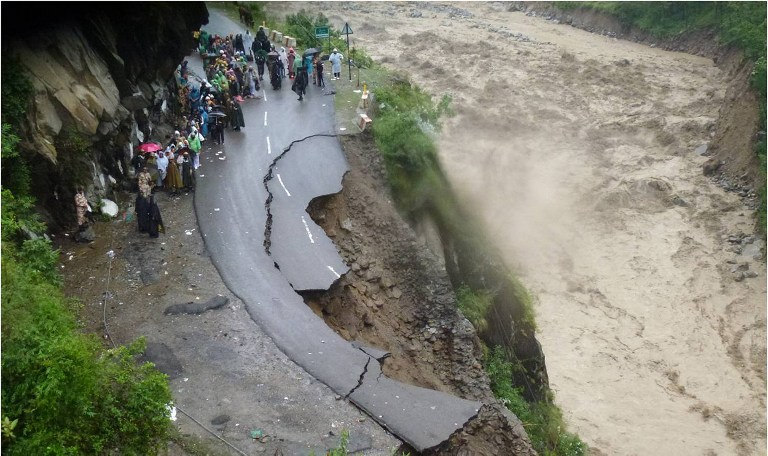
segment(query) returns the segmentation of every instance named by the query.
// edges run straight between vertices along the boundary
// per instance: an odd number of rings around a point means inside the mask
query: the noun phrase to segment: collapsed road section
[[[395,382],[381,375],[378,361],[350,344],[333,331],[307,307],[282,274],[288,271],[284,266],[279,270],[273,267],[275,259],[264,251],[260,226],[266,226],[266,210],[261,202],[268,198],[262,186],[251,186],[253,194],[244,195],[241,190],[254,183],[249,174],[241,171],[247,166],[268,165],[271,160],[262,154],[244,153],[242,161],[212,160],[206,164],[205,174],[216,178],[201,180],[195,201],[198,220],[213,261],[230,290],[246,303],[249,315],[260,324],[282,350],[294,361],[341,396],[347,397],[377,421],[420,452],[437,446],[477,414],[481,404],[439,392]],[[328,155],[331,148],[339,148],[338,141],[334,139],[312,142],[313,153]],[[314,171],[318,177],[326,172],[334,174],[340,182],[345,164],[342,160],[337,162],[335,171],[330,163]],[[291,210],[292,205],[278,205],[271,208],[273,218],[278,219]],[[296,242],[304,245],[306,234],[299,230],[294,232],[298,239],[291,239],[289,231],[282,242]],[[280,169],[291,182],[296,182],[290,166]],[[318,240],[326,235],[319,228],[313,236]],[[260,156],[269,160],[265,163],[252,163],[251,159],[258,162]],[[295,154],[300,158],[309,154]],[[326,267],[318,263],[316,267]]]
[[[264,245],[266,250],[274,259],[276,265],[296,291],[326,290],[349,269],[342,259],[331,241],[307,214],[306,209],[312,199],[318,196],[338,193],[341,189],[341,181],[348,167],[334,135],[315,135],[292,142],[270,165],[263,182],[268,195],[265,205],[267,216]],[[317,147],[325,143],[332,147]]]
[[[446,394],[393,381],[381,375],[378,361],[339,336],[308,308],[291,285],[327,289],[337,277],[326,266],[331,265],[339,276],[347,269],[333,248],[330,260],[318,250],[317,263],[300,265],[312,269],[312,274],[325,274],[320,284],[300,285],[291,260],[293,254],[304,252],[311,232],[314,245],[334,245],[306,214],[303,222],[300,215],[312,198],[339,188],[346,164],[337,139],[317,137],[294,148],[288,147],[297,140],[316,135],[335,136],[333,104],[319,94],[308,94],[303,103],[298,103],[291,91],[270,91],[268,97],[242,106],[247,127],[238,133],[226,133],[227,155],[206,158],[200,171],[195,199],[195,210],[203,238],[214,264],[229,289],[245,303],[248,313],[292,360],[339,395],[348,398],[382,425],[418,451],[423,451],[440,445],[476,415],[482,404]],[[265,204],[276,186],[286,197],[296,195],[296,205],[275,199],[270,206],[271,221],[270,252],[280,253],[280,269],[275,268],[276,258],[265,251],[265,230],[268,220]],[[277,156],[275,152],[288,150],[305,152],[284,155],[272,177],[266,183],[258,177],[267,175]],[[313,187],[313,182],[330,182],[330,187]],[[268,115],[269,123],[250,122],[249,119],[263,119]],[[190,60],[190,64],[196,68],[200,62]],[[211,30],[220,33],[228,33],[232,30]],[[225,24],[225,20],[211,22]]]

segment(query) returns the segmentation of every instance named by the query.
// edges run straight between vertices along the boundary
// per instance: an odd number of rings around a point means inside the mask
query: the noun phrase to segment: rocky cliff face
[[[194,47],[192,32],[207,22],[208,12],[204,3],[124,3],[104,5],[82,4],[60,6],[50,3],[37,9],[29,4],[3,8],[3,64],[16,60],[35,88],[25,121],[21,127],[22,147],[31,165],[34,191],[53,225],[64,226],[73,218],[72,198],[75,185],[86,185],[92,198],[105,196],[128,175],[133,151],[138,144],[150,138],[163,139],[170,119],[173,69]]]

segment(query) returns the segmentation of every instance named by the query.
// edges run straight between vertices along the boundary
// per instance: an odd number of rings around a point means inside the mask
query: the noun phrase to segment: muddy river
[[[439,142],[442,163],[462,198],[477,212],[508,261],[537,296],[537,319],[552,386],[569,425],[600,455],[765,454],[765,365],[766,281],[764,260],[757,260],[762,241],[752,239],[752,217],[737,195],[726,192],[702,175],[701,166],[706,159],[694,150],[710,140],[725,93],[726,75],[708,59],[593,34],[518,12],[508,12],[506,3],[439,4],[333,3],[323,10],[336,26],[350,20],[356,42],[390,67],[406,69],[417,83],[437,95],[452,94],[457,115],[447,121]],[[755,277],[735,282],[731,270],[744,262]],[[742,253],[737,255],[727,237],[734,235]]]

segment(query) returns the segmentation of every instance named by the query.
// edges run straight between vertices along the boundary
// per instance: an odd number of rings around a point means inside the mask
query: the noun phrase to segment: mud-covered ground
[[[538,296],[537,318],[551,382],[569,424],[596,450],[609,454],[765,454],[766,277],[763,242],[754,236],[750,192],[729,192],[702,174],[704,144],[712,139],[718,114],[726,99],[727,76],[711,60],[598,35],[508,10],[505,3],[344,3],[323,4],[320,8],[337,27],[350,22],[353,41],[389,67],[407,70],[416,82],[434,94],[452,94],[457,115],[448,121],[439,139],[441,160],[459,194],[484,222],[509,263]],[[272,9],[289,13],[307,6],[299,3],[280,3]]]
[[[341,430],[349,430],[352,449],[366,449],[366,454],[389,455],[400,443],[356,408],[313,378],[287,358],[249,317],[242,302],[228,291],[210,260],[199,232],[193,206],[193,193],[172,197],[162,192],[156,194],[168,230],[156,240],[137,232],[135,220],[96,223],[97,240],[90,244],[76,244],[67,240],[61,245],[65,292],[83,302],[79,313],[85,331],[104,335],[102,297],[108,292],[106,315],[109,331],[116,343],[127,343],[143,335],[147,341],[149,358],[168,374],[175,403],[182,410],[247,454],[324,454],[326,449],[337,445]],[[183,414],[179,412],[177,424],[182,435],[193,435],[195,439],[181,439],[187,445],[202,438],[205,447],[199,451],[208,454],[237,454]],[[173,305],[177,310],[211,302],[223,306],[198,314],[167,314]],[[125,195],[119,206],[124,210],[135,194]],[[252,430],[261,430],[265,437],[259,441],[251,438]],[[171,444],[171,454],[186,454],[177,444]],[[204,165],[198,172],[198,179],[207,179]],[[116,252],[110,270],[109,250]],[[205,151],[212,154],[220,148]]]

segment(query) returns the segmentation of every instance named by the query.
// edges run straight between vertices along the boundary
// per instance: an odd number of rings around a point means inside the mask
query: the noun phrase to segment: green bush
[[[97,337],[79,334],[73,317],[66,307],[66,300],[58,288],[32,266],[17,261],[9,251],[10,246],[3,245],[2,270],[2,334],[2,415],[18,420],[13,441],[3,443],[3,452],[12,455],[49,454],[103,454],[119,451],[123,454],[152,454],[164,444],[170,422],[165,405],[172,401],[166,377],[155,370],[151,364],[137,365],[134,358],[143,348],[142,342],[104,352]]]
[[[61,278],[57,268],[59,257],[59,250],[54,250],[51,241],[42,237],[32,239],[24,240],[17,258],[25,262],[25,267],[42,277],[44,281],[56,285],[60,285]]]
[[[543,456],[582,456],[586,454],[587,447],[577,436],[566,431],[561,412],[552,402],[550,397],[544,401],[529,403],[523,398],[522,390],[514,386],[512,379],[514,374],[524,368],[507,360],[504,350],[500,347],[494,347],[487,356],[485,366],[495,396],[513,413],[521,420],[536,451]]]
[[[365,69],[374,67],[376,63],[367,53],[364,49],[355,47],[353,46],[350,51],[350,57],[354,66]],[[337,46],[339,50],[344,49]]]
[[[457,304],[461,312],[472,324],[478,332],[484,331],[488,325],[486,318],[486,314],[493,302],[493,298],[491,294],[484,290],[473,291],[469,286],[463,285],[456,291],[457,300]]]
[[[373,88],[379,112],[373,126],[373,131],[376,144],[384,160],[393,194],[400,209],[407,213],[426,208],[437,211],[448,219],[456,216],[456,204],[440,168],[435,144],[431,134],[440,130],[439,117],[450,113],[450,97],[444,96],[436,105],[430,95],[408,82],[396,81],[390,86]]]
[[[3,58],[0,68],[1,78],[0,89],[2,100],[1,106],[2,110],[2,121],[6,123],[18,125],[23,119],[30,101],[33,90],[32,83],[27,79],[25,70],[17,59],[13,58]]]
[[[16,241],[20,242],[23,238],[23,231],[35,233],[41,233],[44,229],[44,224],[39,220],[39,216],[34,211],[34,199],[29,196],[16,197],[10,190],[2,189],[2,242]]]
[[[0,348],[2,424],[2,452],[11,455],[80,455],[112,454],[141,455],[156,453],[165,443],[170,423],[166,406],[171,400],[167,379],[150,364],[137,365],[135,356],[143,350],[143,341],[104,351],[99,338],[80,334],[70,308],[71,302],[62,295],[57,267],[58,254],[47,239],[39,237],[45,229],[34,209],[35,200],[29,195],[28,174],[25,161],[17,149],[19,139],[13,130],[25,113],[29,88],[11,65],[7,68],[3,61],[2,188],[2,212],[1,315],[2,344]],[[76,160],[86,155],[87,143],[77,134],[65,134],[57,143]]]

